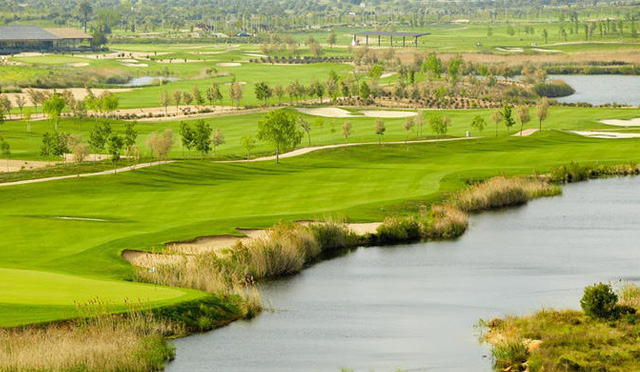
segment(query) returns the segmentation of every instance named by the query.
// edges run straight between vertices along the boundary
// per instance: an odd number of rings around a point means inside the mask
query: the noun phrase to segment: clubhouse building
[[[91,36],[79,30],[67,28],[50,28],[46,29],[35,26],[0,26],[0,54],[14,54],[22,52],[40,52],[63,51],[78,50],[83,42],[89,42],[92,40]]]

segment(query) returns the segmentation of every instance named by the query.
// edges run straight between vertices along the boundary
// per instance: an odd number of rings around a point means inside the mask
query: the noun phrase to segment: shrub
[[[561,80],[554,80],[547,83],[539,83],[533,86],[533,90],[537,95],[542,96],[553,98],[559,97],[563,97],[568,96],[575,93],[575,89],[574,89],[569,85],[565,82]]]
[[[431,219],[425,227],[424,236],[434,239],[448,239],[461,236],[466,230],[468,226],[468,218],[465,212],[459,209],[446,205],[438,205],[440,204],[431,206]]]
[[[421,227],[419,222],[413,217],[387,217],[383,224],[378,227],[377,232],[377,239],[379,243],[384,244],[407,242],[419,240],[421,237]]]
[[[598,283],[591,286],[585,287],[583,296],[580,302],[581,307],[587,316],[596,319],[616,319],[621,311],[617,303],[618,298],[609,284]]]
[[[331,254],[344,249],[352,248],[358,245],[359,241],[358,236],[343,223],[330,220],[323,223],[313,224],[309,226],[309,228],[322,252]]]
[[[497,370],[504,371],[521,371],[523,365],[527,360],[528,356],[528,352],[521,340],[509,340],[494,346],[492,350],[492,354],[494,361],[494,365]]]
[[[530,199],[545,196],[557,195],[561,189],[538,179],[514,178],[509,179],[502,176],[493,178],[461,191],[452,197],[452,205],[464,211],[473,212],[523,204]]]

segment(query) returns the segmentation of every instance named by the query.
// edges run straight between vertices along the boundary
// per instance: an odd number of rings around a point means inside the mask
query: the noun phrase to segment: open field
[[[592,139],[555,132],[543,132],[527,137],[504,137],[486,140],[406,145],[377,145],[343,148],[317,152],[284,161],[280,165],[270,162],[223,164],[199,161],[181,162],[153,167],[116,175],[67,180],[3,188],[0,198],[4,234],[0,247],[0,259],[4,268],[25,270],[46,291],[74,291],[75,288],[55,287],[52,281],[37,280],[40,275],[63,274],[64,280],[85,281],[92,278],[103,280],[124,279],[131,275],[131,267],[119,256],[123,249],[150,250],[161,247],[163,243],[215,234],[233,234],[236,227],[249,228],[268,227],[280,219],[291,220],[313,219],[332,214],[349,215],[354,221],[379,221],[401,205],[440,200],[442,195],[462,187],[466,178],[483,178],[503,172],[508,175],[527,174],[571,161],[613,163],[640,160],[637,150],[638,140],[617,140],[614,147],[609,140]],[[60,311],[59,299],[16,299],[17,294],[5,293],[0,300],[7,311],[3,312],[0,324],[13,324],[25,314],[33,315],[27,321],[42,320],[68,316],[69,312]],[[130,288],[130,296],[142,295],[136,290],[149,287],[113,281],[95,295],[109,297],[123,285]],[[160,293],[155,300],[180,299],[180,292],[163,292],[143,291],[144,296]],[[5,281],[9,288],[19,285],[19,276],[8,275]]]

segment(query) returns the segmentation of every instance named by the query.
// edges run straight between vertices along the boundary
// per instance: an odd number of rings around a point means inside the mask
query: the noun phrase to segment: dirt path
[[[33,169],[42,168],[49,166],[55,165],[55,162],[41,161],[36,161],[14,160],[0,160],[0,172],[13,172],[23,170],[29,170]]]
[[[98,172],[92,173],[88,173],[77,175],[69,175],[53,177],[34,179],[0,183],[0,187],[28,184],[59,180],[76,178],[80,178],[96,176],[107,175],[117,173],[127,172],[132,170],[144,168],[168,163],[172,163],[175,161],[158,161],[156,162],[143,163],[132,166],[129,166],[121,168]]]

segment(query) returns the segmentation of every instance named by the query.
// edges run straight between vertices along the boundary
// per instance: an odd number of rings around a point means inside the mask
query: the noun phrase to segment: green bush
[[[584,289],[584,294],[580,302],[581,307],[587,316],[596,319],[616,319],[620,313],[620,308],[617,303],[618,298],[610,285],[601,283],[588,286]]]
[[[555,80],[548,83],[539,83],[533,86],[533,91],[539,96],[543,96],[552,98],[568,96],[576,92],[573,88],[565,82],[561,80]]]

